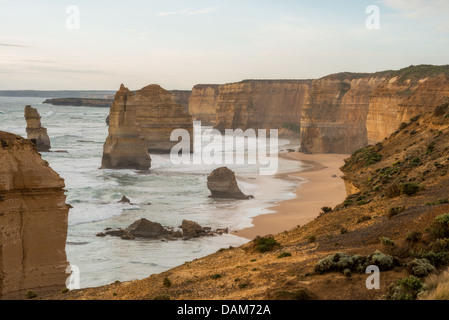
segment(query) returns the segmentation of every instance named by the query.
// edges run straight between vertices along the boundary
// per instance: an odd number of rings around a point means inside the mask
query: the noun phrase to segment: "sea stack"
[[[47,129],[41,126],[40,116],[37,110],[28,105],[26,105],[24,113],[27,125],[26,130],[27,134],[27,138],[33,142],[36,146],[39,152],[47,152],[51,149],[50,141],[49,137],[47,133]]]
[[[254,198],[252,196],[248,196],[242,193],[237,183],[234,172],[226,167],[222,167],[215,170],[208,176],[207,181],[207,186],[211,193],[211,197],[216,198],[246,199]]]
[[[19,136],[0,131],[0,188],[0,299],[24,299],[26,290],[33,290],[39,297],[43,294],[58,292],[65,287],[67,277],[66,270],[68,264],[65,250],[67,234],[69,207],[65,204],[66,197],[64,193],[64,180],[43,160],[32,142]]]
[[[146,147],[145,140],[141,137],[137,125],[136,116],[136,109],[129,105],[129,98],[133,93],[121,84],[120,90],[116,93],[115,98],[110,110],[109,119],[109,134],[104,145],[102,164],[101,169],[125,169],[148,170],[151,166],[151,159]]]

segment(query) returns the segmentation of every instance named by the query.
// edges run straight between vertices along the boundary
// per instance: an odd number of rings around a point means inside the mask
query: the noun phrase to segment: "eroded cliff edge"
[[[59,291],[65,287],[65,281],[68,276],[65,272],[68,265],[65,249],[67,233],[69,207],[65,204],[64,181],[56,172],[51,169],[46,161],[42,160],[34,145],[31,141],[6,132],[0,132],[0,204],[0,299],[25,299],[25,290],[32,290],[39,295]]]

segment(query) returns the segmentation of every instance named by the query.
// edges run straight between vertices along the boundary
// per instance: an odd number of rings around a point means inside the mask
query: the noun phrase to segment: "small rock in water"
[[[125,196],[121,197],[123,198],[117,203],[126,203],[131,204],[131,201]]]

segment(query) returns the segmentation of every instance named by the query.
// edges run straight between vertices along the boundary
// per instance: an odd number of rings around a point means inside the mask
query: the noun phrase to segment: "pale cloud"
[[[387,6],[393,9],[399,10],[402,15],[408,18],[416,19],[433,17],[441,15],[447,16],[449,12],[449,1],[445,0],[383,0],[383,3]]]
[[[158,16],[162,16],[179,15],[193,15],[208,14],[213,12],[217,10],[217,8],[213,7],[209,7],[211,8],[206,8],[197,10],[193,10],[189,8],[177,11],[173,11],[161,12],[157,13]]]

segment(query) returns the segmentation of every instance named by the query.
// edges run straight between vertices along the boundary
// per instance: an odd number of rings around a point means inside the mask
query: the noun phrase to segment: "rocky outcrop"
[[[179,228],[182,230],[165,229],[160,223],[150,221],[146,219],[140,219],[125,229],[108,230],[104,233],[102,232],[97,234],[97,237],[112,236],[120,237],[124,240],[133,240],[139,238],[169,240],[175,240],[179,238],[186,240],[199,237],[208,236],[221,235],[228,232],[228,229],[221,229],[213,230],[208,227],[204,227],[193,221],[183,220],[182,224]]]
[[[122,85],[116,96],[110,111],[109,124],[109,135],[105,143],[103,160],[103,167],[111,168],[119,168],[124,166],[108,165],[115,153],[123,153],[119,160],[124,160],[128,167],[141,168],[149,168],[149,160],[145,153],[169,153],[173,147],[179,141],[170,141],[171,132],[176,129],[185,129],[193,137],[193,124],[192,117],[185,111],[183,107],[175,102],[173,94],[157,85],[150,85],[138,91],[131,91]],[[193,145],[193,138],[190,143]]]
[[[201,121],[203,126],[213,126],[216,124],[217,116],[217,107],[218,101],[219,85],[205,85],[201,84],[193,87],[192,92],[189,99],[189,113],[193,116],[195,120]]]
[[[350,153],[366,145],[367,139],[366,120],[369,108],[370,94],[388,77],[385,73],[371,74],[342,73],[329,76],[313,81],[308,98],[302,110],[300,123],[301,129],[301,151],[316,153]]]
[[[65,273],[68,265],[65,249],[67,233],[69,207],[65,204],[64,181],[58,174],[51,169],[46,161],[42,160],[33,143],[18,136],[4,132],[0,132],[0,209],[0,299],[24,299],[26,290],[31,290],[40,295],[53,292],[58,292],[65,287],[65,281],[69,275]]]
[[[366,123],[367,133],[367,143],[372,144],[381,141],[392,133],[397,130],[401,123],[406,123],[412,118],[427,111],[431,110],[442,103],[449,102],[449,71],[447,66],[424,66],[426,65],[406,68],[394,73],[376,88],[372,94],[370,100]]]
[[[222,167],[215,170],[208,176],[207,181],[207,187],[211,192],[211,197],[216,198],[246,199],[254,198],[252,196],[248,196],[242,193],[237,183],[234,172],[226,167]]]
[[[137,123],[137,109],[133,107],[129,99],[134,94],[122,85],[120,89],[116,94],[115,98],[110,110],[109,121],[109,134],[103,148],[102,169],[127,169],[148,170],[151,166],[151,159],[148,153],[145,139],[141,135]]]
[[[26,121],[27,125],[26,130],[27,134],[27,138],[33,142],[36,146],[39,152],[47,152],[50,150],[51,146],[49,137],[47,133],[47,129],[41,126],[40,116],[37,109],[31,107],[28,104],[25,108],[24,114]]]
[[[43,102],[45,104],[49,104],[59,106],[76,106],[91,107],[108,108],[112,105],[113,101],[113,99],[101,99],[81,98],[55,98],[51,99],[48,99]]]

